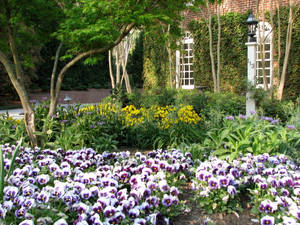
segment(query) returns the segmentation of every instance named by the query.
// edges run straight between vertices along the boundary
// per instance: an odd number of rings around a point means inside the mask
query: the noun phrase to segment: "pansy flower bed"
[[[175,149],[170,151],[159,150],[150,152],[146,155],[137,152],[134,157],[130,157],[129,152],[109,153],[97,154],[93,149],[87,149],[63,151],[62,149],[54,150],[47,150],[24,148],[16,159],[16,167],[11,175],[7,180],[3,193],[4,197],[0,209],[0,218],[7,224],[19,224],[23,225],[38,224],[52,224],[56,225],[73,224],[81,225],[88,224],[98,225],[103,224],[168,224],[170,216],[177,214],[182,206],[178,198],[179,191],[177,187],[183,179],[191,166],[192,162],[189,154],[185,155],[180,151]],[[9,169],[14,146],[1,145],[4,158],[4,165],[5,171]]]
[[[221,160],[215,157],[211,157],[206,161],[200,164],[198,168],[195,168],[195,177],[193,183],[198,195],[198,199],[201,206],[212,212],[217,210],[224,211],[234,211],[239,209],[240,203],[237,197],[239,192],[243,190],[243,194],[249,192],[251,200],[253,213],[260,216],[260,224],[281,224],[285,225],[290,224],[300,224],[300,165],[288,159],[285,155],[273,156],[266,154],[255,156],[248,154],[230,162],[226,160]]]

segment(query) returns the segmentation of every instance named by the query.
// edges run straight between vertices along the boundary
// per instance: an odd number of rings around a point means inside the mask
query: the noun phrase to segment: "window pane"
[[[265,67],[270,67],[270,61],[265,61]]]
[[[194,85],[194,79],[191,79],[190,82],[191,85]]]
[[[263,77],[259,77],[257,81],[258,84],[263,84]]]
[[[188,63],[188,58],[184,58],[184,62],[185,64]]]
[[[187,65],[185,65],[185,71],[189,71],[189,66]]]
[[[195,70],[193,69],[193,65],[191,63],[190,67],[190,71],[191,71]]]
[[[270,49],[270,44],[265,44],[265,51],[269,51]]]
[[[270,52],[266,52],[265,55],[265,59],[270,59]]]
[[[188,44],[184,44],[184,46],[183,46],[185,50],[188,49]]]

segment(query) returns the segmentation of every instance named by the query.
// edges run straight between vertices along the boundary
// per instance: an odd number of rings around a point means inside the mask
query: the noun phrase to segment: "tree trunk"
[[[172,55],[171,44],[169,36],[170,34],[170,25],[168,25],[167,32],[168,37],[167,42],[167,50],[168,54],[169,66],[169,76],[170,88],[173,88],[173,80],[172,71],[173,63],[172,65],[173,60],[172,59]]]
[[[217,78],[216,76],[217,84],[217,92],[220,92],[221,91],[220,86],[220,67],[221,69],[220,60],[220,53],[221,37],[221,30],[220,13],[220,6],[221,5],[217,4],[217,14],[218,30],[218,35],[217,52]]]
[[[289,55],[291,47],[292,41],[293,20],[293,15],[292,0],[290,0],[289,3],[289,19],[286,37],[285,54],[282,71],[281,75],[280,82],[278,90],[278,99],[281,100],[282,100],[283,96],[283,93],[286,79],[286,75],[288,63]]]
[[[111,50],[109,50],[108,60],[109,62],[109,71],[111,83],[112,89],[116,88],[115,87],[114,75],[113,74],[111,58],[112,58],[111,54]]]
[[[130,86],[130,81],[126,68],[125,60],[122,60],[122,64],[123,76],[125,81],[125,85],[127,93],[132,93],[131,84]]]
[[[277,18],[278,28],[278,38],[277,43],[278,47],[277,51],[278,49],[277,56],[277,67],[278,65],[277,72],[278,80],[280,80],[281,68],[281,26],[280,9],[280,0],[277,0],[278,14],[277,12],[278,16]]]
[[[215,69],[215,65],[213,51],[213,45],[212,28],[212,17],[210,9],[210,6],[208,1],[206,1],[206,4],[208,12],[208,22],[209,36],[209,40],[210,56],[211,62],[212,74],[214,86],[214,91],[215,93],[218,92],[217,85],[216,73]]]
[[[23,83],[22,82],[22,78],[21,80],[19,79],[14,71],[13,65],[11,63],[2,51],[0,51],[0,60],[1,62],[4,66],[8,74],[10,79],[18,94],[21,101],[22,106],[24,110],[24,121],[26,130],[32,146],[37,146],[38,142],[37,137],[35,134],[36,129],[35,126],[35,116],[34,111],[30,103],[29,104],[29,99],[28,94]],[[21,62],[16,61],[19,63]],[[16,55],[15,56],[17,59]]]

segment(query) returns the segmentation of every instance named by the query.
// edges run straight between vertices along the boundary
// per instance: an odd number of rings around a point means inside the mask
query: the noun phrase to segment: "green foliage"
[[[267,117],[260,119],[254,116],[246,120],[243,115],[238,118],[233,118],[224,119],[224,128],[212,129],[207,133],[207,137],[203,143],[203,147],[209,148],[212,150],[212,154],[221,158],[225,158],[229,157],[230,161],[236,158],[240,155],[245,155],[246,153],[250,153],[256,155],[265,153],[269,153],[271,155],[275,155],[281,153],[299,157],[298,149],[300,148],[299,133],[295,130],[291,130],[288,128],[278,124],[278,121]]]
[[[254,90],[254,98],[256,102],[257,110],[260,115],[262,115],[266,116],[280,119],[281,122],[286,123],[293,115],[296,110],[295,104],[293,102],[285,100],[286,101],[279,101],[275,99],[271,99],[269,98],[269,94],[261,88],[257,88],[255,89]]]
[[[0,114],[0,144],[9,143],[14,143],[22,137],[27,136],[25,135],[26,133],[25,126],[23,120],[15,120],[7,114]]]
[[[127,71],[129,75],[131,84],[132,84],[132,87],[137,88],[142,88],[143,86],[143,81],[142,76],[143,72],[144,46],[143,42],[144,40],[144,32],[142,31],[137,39],[136,39],[135,43],[135,47],[133,51],[129,56],[127,66]]]
[[[163,2],[151,1],[132,1],[128,0],[100,1],[93,0],[91,1],[80,1],[80,7],[75,6],[73,3],[67,4],[66,3],[64,12],[66,16],[65,21],[61,24],[60,29],[56,32],[56,36],[69,46],[69,50],[65,56],[70,57],[74,54],[87,51],[87,50],[110,46],[120,35],[128,25],[132,24],[138,27],[145,26],[151,26],[159,21],[168,24],[177,24],[180,19],[179,12],[186,8],[185,4],[188,0],[173,1],[175,0],[168,0]]]

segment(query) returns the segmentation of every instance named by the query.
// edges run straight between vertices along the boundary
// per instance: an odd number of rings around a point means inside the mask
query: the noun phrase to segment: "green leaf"
[[[216,156],[220,156],[226,154],[230,152],[230,150],[226,149],[219,149],[212,152],[212,154]]]

